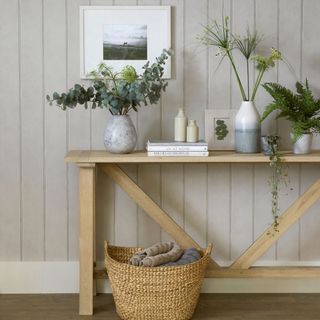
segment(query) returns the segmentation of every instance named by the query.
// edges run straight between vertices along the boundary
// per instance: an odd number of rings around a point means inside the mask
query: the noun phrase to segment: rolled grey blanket
[[[145,252],[147,256],[154,256],[165,253],[169,252],[174,246],[175,245],[174,242],[166,242],[164,243],[158,243],[150,247],[145,249],[144,252]]]
[[[196,261],[200,259],[201,257],[201,256],[197,249],[193,248],[188,248],[190,249],[186,249],[181,257],[181,258],[174,262],[170,262],[160,265],[163,266],[179,266],[188,264]]]
[[[181,249],[178,245],[174,244],[173,248],[168,252],[166,253],[160,254],[153,256],[148,256],[143,259],[140,263],[141,266],[148,267],[155,267],[161,265],[165,263],[177,261],[182,255],[183,253],[183,249]]]
[[[142,252],[139,252],[137,253],[130,258],[129,263],[130,265],[139,266],[142,260],[147,256],[146,253]]]
[[[136,266],[142,265],[142,260],[147,257],[151,257],[166,253],[173,249],[174,245],[174,242],[167,242],[163,243],[158,243],[141,251],[134,254],[133,257],[129,260],[129,264]],[[162,263],[170,261],[176,261],[174,260],[167,260],[162,262]]]

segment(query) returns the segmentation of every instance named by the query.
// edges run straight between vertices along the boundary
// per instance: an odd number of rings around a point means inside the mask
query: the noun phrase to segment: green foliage
[[[121,74],[121,78],[131,84],[131,83],[135,82],[138,78],[137,72],[133,66],[127,66],[122,70]]]
[[[269,69],[275,67],[275,62],[279,60],[282,60],[282,56],[281,52],[275,49],[276,48],[271,48],[271,54],[268,56],[266,56],[256,55],[251,58],[256,61],[257,65],[257,69],[260,71],[268,70]]]
[[[258,69],[258,73],[254,87],[250,100],[253,101],[255,97],[257,91],[262,79],[265,72],[271,68],[275,67],[275,62],[281,60],[282,60],[282,53],[274,48],[271,48],[271,52],[269,56],[266,56],[256,55],[252,57],[252,60],[256,61],[256,68]]]
[[[279,220],[279,197],[280,185],[282,181],[286,186],[288,177],[287,173],[286,166],[283,162],[280,154],[278,150],[278,145],[280,137],[276,135],[267,135],[267,142],[270,148],[271,152],[269,159],[270,159],[271,175],[269,181],[271,196],[271,209],[274,221],[273,223],[274,231],[278,232]]]
[[[237,48],[247,60],[249,60],[253,54],[255,50],[263,38],[263,36],[259,34],[255,29],[253,33],[252,33],[249,28],[247,28],[245,36],[234,35],[233,38],[234,38],[234,42],[235,48]]]
[[[201,43],[205,44],[207,46],[213,46],[218,48],[217,56],[221,56],[221,62],[227,56],[231,64],[236,77],[243,100],[247,100],[247,99],[241,80],[234,62],[234,58],[233,57],[232,52],[234,48],[234,37],[230,31],[229,22],[229,17],[223,17],[223,21],[222,24],[218,24],[218,22],[214,21],[206,26],[204,26],[203,33],[202,35],[198,37]]]
[[[215,21],[204,27],[202,35],[197,38],[201,41],[200,42],[208,46],[213,46],[218,48],[217,56],[221,56],[221,62],[226,56],[229,60],[237,80],[242,98],[245,102],[249,100],[253,101],[263,76],[267,70],[275,65],[275,61],[281,60],[281,53],[274,49],[271,50],[271,54],[267,57],[261,56],[252,56],[263,37],[255,29],[252,33],[249,28],[248,28],[244,36],[235,35],[231,33],[229,25],[229,17],[224,17],[222,25]],[[235,49],[239,50],[246,61],[246,70],[247,92],[246,94],[237,68],[234,61],[233,52]],[[254,61],[258,62],[257,67],[259,71],[256,77],[254,86],[251,96],[250,93],[250,83],[249,62]]]
[[[215,130],[215,134],[216,134],[218,140],[224,140],[224,139],[228,134],[229,132],[227,126],[224,121],[225,120],[218,119],[216,122]]]
[[[249,28],[247,28],[246,35],[244,36],[237,36],[235,35],[233,36],[234,40],[234,45],[236,49],[238,49],[246,60],[246,68],[247,90],[247,99],[249,99],[250,95],[250,81],[249,62],[255,50],[259,44],[262,40],[262,35],[258,34],[259,33],[255,30],[252,34]]]
[[[290,121],[292,126],[293,142],[295,142],[305,133],[320,133],[320,100],[314,98],[306,78],[305,85],[299,82],[296,83],[296,93],[277,83],[267,83],[263,84],[264,89],[270,94],[273,100],[269,105],[267,105],[262,117],[261,121],[267,118],[273,111],[277,110],[280,112],[275,119],[284,118]]]
[[[47,95],[47,99],[51,105],[55,102],[61,109],[74,108],[79,104],[87,108],[89,102],[94,110],[95,107],[106,108],[113,114],[118,114],[123,115],[128,113],[131,109],[138,111],[137,107],[141,106],[141,104],[150,105],[157,103],[161,97],[161,92],[165,90],[168,83],[163,79],[164,67],[166,61],[172,53],[172,51],[163,50],[162,54],[158,57],[154,63],[147,62],[143,67],[143,71],[142,75],[138,76],[134,66],[126,66],[121,72],[117,73],[113,72],[112,68],[102,63],[98,65],[97,69],[90,73],[92,85],[86,89],[83,85],[75,84],[68,92],[59,94],[55,91],[52,96]]]
[[[70,90],[66,93],[59,94],[56,92],[53,93],[52,100],[49,95],[46,96],[47,100],[52,104],[52,101],[56,101],[57,105],[58,105],[62,108],[60,109],[66,110],[67,107],[71,108],[75,108],[78,103],[84,105],[85,108],[89,107],[88,106],[87,102],[92,100],[93,104],[96,104],[99,97],[95,97],[94,90],[95,89],[91,86],[86,89],[82,86],[78,84],[75,84],[73,88],[69,89]]]
[[[232,50],[234,46],[234,43],[232,38],[232,34],[230,33],[229,22],[229,17],[224,17],[221,26],[216,20],[206,26],[204,26],[203,35],[198,37],[198,38],[203,44],[218,47],[220,51],[218,54],[222,54],[222,56],[226,56],[228,52]]]

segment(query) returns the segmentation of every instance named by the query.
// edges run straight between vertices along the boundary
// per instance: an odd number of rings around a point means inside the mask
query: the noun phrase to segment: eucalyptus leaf
[[[75,84],[73,88],[69,89],[68,92],[60,94],[56,92],[53,93],[52,98],[47,94],[47,99],[50,104],[55,103],[64,110],[75,107],[79,104],[87,108],[90,101],[92,110],[98,106],[102,108],[108,108],[112,114],[127,114],[131,109],[138,111],[137,107],[142,103],[146,105],[154,104],[158,102],[162,93],[169,84],[163,78],[164,70],[164,66],[167,60],[173,53],[171,50],[163,50],[162,54],[156,58],[156,62],[151,64],[149,61],[143,66],[143,73],[138,76],[133,66],[127,66],[119,73],[113,71],[111,67],[102,63],[97,66],[97,69],[89,73],[92,78],[92,85],[87,88],[79,84]]]

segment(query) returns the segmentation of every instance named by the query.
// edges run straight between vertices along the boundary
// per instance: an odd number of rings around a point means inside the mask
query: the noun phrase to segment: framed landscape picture
[[[147,61],[154,62],[156,57],[160,55],[163,49],[171,49],[171,10],[170,6],[80,6],[80,66],[81,78],[85,79],[89,78],[88,73],[97,68],[97,65],[102,62],[112,67],[115,72],[119,71],[124,67],[128,65],[134,66],[140,75],[143,71],[142,67]],[[164,69],[164,78],[170,79],[171,75],[171,59],[169,58]]]
[[[229,109],[219,109],[213,110],[208,108],[205,112],[205,138],[208,145],[209,150],[234,150],[234,123],[237,110]]]

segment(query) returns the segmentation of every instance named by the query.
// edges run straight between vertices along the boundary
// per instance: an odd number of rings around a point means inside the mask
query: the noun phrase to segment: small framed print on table
[[[128,65],[132,65],[136,69],[138,74],[142,74],[143,70],[142,68],[148,60],[151,63],[155,62],[155,58],[161,54],[163,49],[171,49],[171,10],[170,6],[80,6],[80,75],[82,79],[89,79],[88,73],[97,68],[98,64],[103,62],[107,65],[112,67],[116,73]],[[170,56],[164,67],[164,78],[168,79],[171,78],[171,60]]]
[[[235,141],[234,134],[234,127],[235,117],[238,110],[228,109],[219,109],[213,110],[208,108],[205,112],[205,138],[208,145],[209,150],[234,150],[234,145]]]

